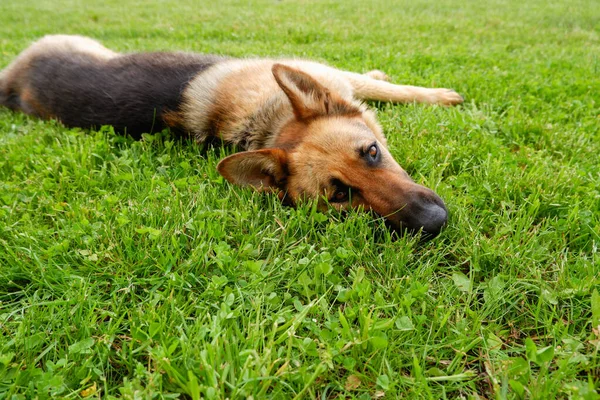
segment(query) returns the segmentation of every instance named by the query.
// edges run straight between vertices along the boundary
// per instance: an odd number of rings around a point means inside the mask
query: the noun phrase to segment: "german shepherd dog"
[[[213,138],[245,150],[222,159],[217,167],[220,174],[233,184],[251,187],[260,191],[273,191],[292,205],[304,199],[317,199],[320,208],[332,206],[338,209],[357,208],[374,211],[398,230],[422,231],[431,237],[437,235],[447,220],[447,210],[441,198],[431,190],[415,183],[393,158],[387,148],[385,138],[375,116],[361,101],[366,99],[404,103],[411,102],[450,105],[460,104],[463,98],[454,91],[390,84],[382,71],[373,71],[363,74],[342,71],[316,62],[292,59],[233,59],[219,56],[174,52],[120,54],[107,49],[95,40],[80,36],[53,35],[44,37],[22,52],[0,75],[0,105],[45,119],[57,119],[67,126],[88,128],[111,125],[118,131],[135,136],[168,128],[189,135],[200,142]]]

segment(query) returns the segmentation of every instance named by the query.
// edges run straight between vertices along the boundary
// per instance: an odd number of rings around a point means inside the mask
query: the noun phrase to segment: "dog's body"
[[[201,142],[213,136],[246,150],[228,157],[219,164],[219,172],[232,183],[276,190],[293,202],[306,198],[325,197],[340,208],[361,206],[375,211],[389,220],[394,226],[438,233],[448,217],[444,204],[432,191],[414,183],[387,152],[385,138],[372,112],[359,101],[365,99],[400,102],[419,102],[450,105],[463,102],[455,91],[389,84],[383,72],[373,71],[364,75],[342,71],[314,62],[299,60],[241,59],[185,53],[146,53],[122,55],[107,49],[92,39],[76,36],[55,35],[43,38],[28,48],[0,74],[0,105],[44,118],[56,118],[68,126],[89,127],[113,125],[117,131],[126,132],[134,136],[168,127],[188,134]]]

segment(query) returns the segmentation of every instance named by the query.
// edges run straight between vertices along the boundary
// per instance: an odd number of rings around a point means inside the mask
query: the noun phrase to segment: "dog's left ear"
[[[299,70],[283,64],[274,64],[272,68],[272,72],[278,84],[288,97],[292,105],[296,117],[301,120],[328,114],[333,100],[330,91],[309,75]]]
[[[288,156],[286,150],[273,148],[253,151],[247,151],[234,154],[221,160],[217,166],[218,172],[231,183],[242,186],[250,186],[257,190],[261,191],[277,189],[278,190],[285,190],[285,182],[288,175]]]

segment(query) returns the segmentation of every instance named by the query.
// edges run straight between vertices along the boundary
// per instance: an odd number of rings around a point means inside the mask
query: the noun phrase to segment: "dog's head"
[[[232,183],[261,190],[276,191],[294,204],[304,199],[317,199],[322,209],[329,205],[339,209],[360,208],[372,210],[384,218],[395,228],[401,230],[422,231],[432,236],[437,235],[447,220],[447,210],[441,198],[431,190],[415,183],[393,158],[385,146],[384,139],[372,117],[353,104],[343,100],[305,73],[287,66],[275,63],[273,70],[274,77],[291,102],[295,117],[282,128],[274,148],[236,153],[222,160],[218,165],[219,172]]]

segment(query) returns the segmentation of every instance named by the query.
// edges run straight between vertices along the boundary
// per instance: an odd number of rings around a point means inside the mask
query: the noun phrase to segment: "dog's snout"
[[[421,229],[428,234],[435,236],[440,233],[447,220],[448,215],[447,210],[441,198],[431,190],[423,188],[412,196],[412,203],[409,208],[413,208],[410,213],[412,221],[410,228],[416,230]]]
[[[432,202],[432,204],[425,205],[419,219],[419,222],[415,228],[422,227],[423,231],[429,234],[434,236],[439,234],[442,228],[446,223],[448,214],[446,208]]]
[[[447,221],[448,213],[445,205],[443,201],[439,196],[429,189],[422,187],[412,192],[406,197],[406,204],[400,213],[401,221],[401,226],[412,231],[417,231],[421,230],[431,237],[437,236]]]

